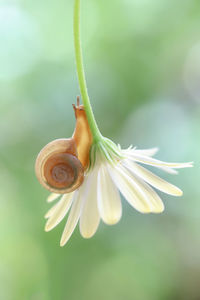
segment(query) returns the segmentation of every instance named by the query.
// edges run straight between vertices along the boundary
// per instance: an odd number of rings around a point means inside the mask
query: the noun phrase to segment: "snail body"
[[[84,172],[87,168],[89,163],[89,156],[90,148],[92,144],[92,136],[87,119],[85,111],[83,105],[79,105],[79,100],[77,100],[77,106],[73,105],[75,113],[76,120],[76,124],[74,132],[72,138],[67,139],[65,138],[55,140],[49,143],[42,149],[38,155],[36,160],[35,167],[36,175],[40,183],[47,189],[54,193],[63,194],[71,192],[77,189],[82,183],[84,179]]]

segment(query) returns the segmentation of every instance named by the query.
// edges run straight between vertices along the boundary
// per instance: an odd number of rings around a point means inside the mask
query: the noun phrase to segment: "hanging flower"
[[[74,133],[70,139],[58,139],[46,145],[39,154],[36,161],[36,174],[38,179],[42,185],[53,193],[48,198],[48,203],[58,199],[57,203],[48,211],[45,217],[48,219],[45,227],[45,231],[49,231],[59,224],[68,213],[68,218],[62,235],[60,245],[62,246],[66,244],[79,221],[81,235],[85,238],[89,238],[94,235],[99,225],[100,220],[109,225],[115,224],[120,220],[122,213],[122,208],[120,194],[121,193],[131,206],[141,213],[160,213],[165,209],[162,201],[159,196],[153,188],[174,196],[181,196],[182,192],[179,188],[165,181],[142,166],[145,165],[156,167],[169,173],[176,174],[176,169],[190,167],[192,167],[192,163],[167,163],[157,160],[151,157],[157,152],[157,149],[140,150],[130,147],[124,151],[120,146],[116,146],[112,141],[102,136],[96,123],[87,91],[85,76],[83,66],[80,39],[80,0],[75,0],[74,15],[74,31],[75,53],[78,77],[83,104],[84,105],[80,105],[78,96],[77,104],[74,108],[76,120],[76,125]]]
[[[51,202],[57,199],[59,201],[44,215],[48,219],[45,227],[45,231],[49,231],[59,224],[68,213],[68,217],[61,239],[60,245],[64,246],[71,236],[78,222],[81,235],[85,238],[89,238],[94,235],[99,225],[100,220],[109,225],[115,224],[120,220],[122,213],[122,208],[120,194],[121,193],[131,206],[141,213],[160,213],[165,209],[162,201],[157,193],[153,188],[155,188],[167,194],[175,196],[181,196],[182,192],[179,188],[167,182],[140,165],[142,164],[152,166],[173,174],[178,173],[175,169],[191,167],[192,163],[168,163],[157,160],[151,157],[157,152],[157,149],[140,150],[131,147],[126,150],[123,150],[108,139],[104,139],[104,141],[92,146],[91,153],[91,165],[85,176],[84,182],[77,191],[62,195],[54,193],[49,196],[47,201]]]

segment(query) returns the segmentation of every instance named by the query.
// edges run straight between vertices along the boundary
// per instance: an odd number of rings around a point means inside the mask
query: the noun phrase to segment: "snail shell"
[[[58,139],[53,141],[49,143],[42,149],[38,155],[36,160],[35,167],[36,175],[39,181],[44,187],[52,192],[62,194],[71,192],[77,189],[82,183],[84,179],[84,172],[87,168],[89,163],[89,154],[90,148],[92,144],[92,135],[88,123],[85,111],[83,106],[79,104],[78,100],[78,106],[73,105],[74,109],[76,118],[76,125],[74,133],[71,139]]]
[[[44,187],[52,192],[58,193],[62,194],[71,192],[76,189],[82,184],[84,177],[84,169],[80,161],[77,157],[77,153],[76,146],[74,139],[58,139],[51,142],[44,147],[40,152],[36,160],[35,168],[37,177],[39,181]]]

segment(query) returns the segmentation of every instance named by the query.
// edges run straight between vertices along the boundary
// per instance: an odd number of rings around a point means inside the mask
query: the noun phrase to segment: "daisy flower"
[[[83,64],[80,37],[80,0],[75,0],[74,13],[74,36],[76,64],[80,90],[83,102],[83,106],[79,105],[79,100],[77,107],[74,106],[75,113],[77,121],[75,131],[71,139],[60,139],[48,144],[40,153],[36,161],[36,173],[39,180],[47,189],[54,192],[48,197],[47,202],[57,201],[47,213],[44,217],[47,219],[45,230],[49,231],[54,228],[68,215],[65,227],[61,238],[60,245],[64,247],[79,222],[80,234],[85,238],[89,238],[93,236],[97,230],[100,220],[109,225],[116,224],[120,219],[122,215],[121,193],[131,206],[141,213],[161,213],[164,209],[164,204],[155,189],[167,194],[175,196],[181,196],[182,192],[179,188],[168,182],[162,179],[143,166],[151,166],[172,174],[176,174],[178,169],[183,168],[192,167],[192,163],[167,163],[153,158],[158,149],[157,148],[141,150],[131,147],[125,150],[118,146],[110,140],[102,136],[96,123],[88,95]],[[56,181],[57,189],[53,188]],[[53,153],[53,158],[49,155]]]
[[[192,163],[168,163],[152,158],[158,149],[154,148],[153,149],[141,150],[131,147],[125,150],[123,150],[108,139],[104,139],[104,141],[93,145],[91,151],[91,165],[85,176],[84,183],[76,191],[62,195],[54,193],[49,196],[47,202],[58,200],[56,204],[49,210],[45,216],[48,219],[46,223],[45,230],[50,231],[62,221],[64,217],[68,214],[68,218],[61,238],[60,245],[64,246],[71,236],[79,221],[80,234],[85,238],[91,238],[95,233],[101,220],[108,225],[116,224],[120,220],[122,213],[122,206],[120,196],[120,192],[131,206],[141,213],[161,213],[164,209],[164,204],[154,188],[167,194],[175,196],[181,196],[182,192],[179,188],[157,176],[141,165],[147,165],[155,167],[169,173],[176,174],[176,169],[192,167]]]

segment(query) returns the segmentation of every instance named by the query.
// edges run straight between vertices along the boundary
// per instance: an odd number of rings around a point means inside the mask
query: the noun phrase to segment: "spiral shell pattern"
[[[84,169],[81,163],[77,157],[76,145],[74,139],[72,138],[70,139],[61,139],[55,140],[46,145],[40,152],[36,160],[35,168],[37,177],[39,181],[44,187],[52,192],[62,194],[71,192],[78,188],[82,184],[84,177]]]

